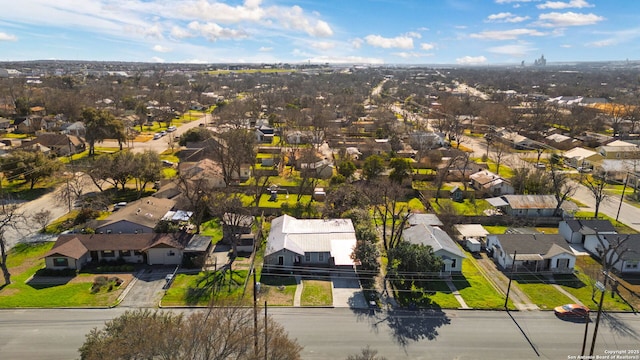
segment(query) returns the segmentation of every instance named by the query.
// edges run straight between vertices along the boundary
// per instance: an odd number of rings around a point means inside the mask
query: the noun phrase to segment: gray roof
[[[275,253],[284,249],[288,250],[303,256],[307,252],[331,252],[334,257],[340,256],[340,254],[334,254],[335,250],[346,248],[352,249],[356,242],[355,231],[351,219],[297,219],[287,215],[283,215],[271,221],[271,229],[267,241],[265,256]],[[342,242],[342,246],[337,244]]]
[[[126,221],[151,228],[154,228],[156,225],[169,210],[171,210],[176,201],[169,199],[151,197],[147,197],[127,204],[125,207],[115,212],[108,217],[104,223],[101,223],[100,228],[122,221]]]
[[[557,205],[557,199],[552,195],[504,195],[503,198],[508,202],[509,206],[513,209],[555,209]]]
[[[443,226],[443,224],[436,214],[413,213],[408,216],[408,223],[411,225],[423,224],[433,226]]]
[[[603,235],[604,239],[610,244],[615,244],[620,241],[626,241],[620,248],[619,250],[630,249],[622,255],[622,260],[640,260],[640,234],[607,234]]]
[[[453,226],[456,227],[455,228],[461,236],[472,237],[485,237],[490,233],[480,224],[457,224]]]
[[[207,251],[209,247],[212,244],[211,237],[199,235],[194,235],[190,240],[184,249],[185,252],[203,252]]]
[[[502,235],[495,235],[501,244],[503,250],[512,256],[514,252],[517,252],[516,256],[516,260],[522,260],[527,259],[530,255],[538,256],[542,259],[550,258],[560,253],[565,253],[573,256],[573,253],[566,241],[561,235],[555,234],[506,234]]]
[[[596,228],[598,232],[615,233],[616,230],[609,220],[589,219],[570,219],[565,221],[570,229],[574,232],[580,232],[583,234],[596,234]]]
[[[467,257],[451,238],[447,233],[438,227],[421,224],[418,225],[412,226],[404,230],[402,235],[404,240],[413,244],[419,244],[431,246],[434,252],[441,250],[444,250],[449,253],[463,258]]]

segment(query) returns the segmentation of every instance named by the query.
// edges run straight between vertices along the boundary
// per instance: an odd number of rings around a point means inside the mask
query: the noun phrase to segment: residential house
[[[417,244],[429,246],[433,249],[434,255],[440,257],[443,261],[443,266],[441,271],[446,274],[462,272],[462,262],[466,257],[464,253],[445,231],[438,227],[422,224],[418,224],[408,228],[403,231],[402,236],[403,240],[413,244]]]
[[[594,236],[585,240],[585,249],[596,256],[601,257],[604,249],[612,248],[608,251],[616,251],[615,254],[608,253],[607,258],[616,270],[621,273],[640,273],[640,234],[605,234],[598,237]],[[618,246],[619,242],[623,244]]]
[[[605,159],[595,166],[594,173],[599,174],[607,178],[608,181],[625,182],[629,173],[637,173],[640,168],[640,159],[635,159],[615,160]]]
[[[45,146],[51,150],[51,153],[57,156],[69,156],[83,151],[87,148],[85,142],[77,136],[53,133],[42,133],[33,140],[28,143],[28,145],[39,144]]]
[[[148,233],[144,234],[64,234],[59,236],[53,248],[44,255],[46,269],[74,269],[79,270],[89,263],[109,262],[121,260],[127,263],[155,265],[181,265],[184,252],[206,254],[211,244],[210,238],[205,244],[197,238],[192,242],[192,236],[186,233],[168,234]]]
[[[504,129],[500,129],[493,135],[491,137],[498,141],[510,146],[518,150],[529,149],[537,147],[536,142],[526,137],[521,135],[516,132],[510,132]]]
[[[486,247],[486,238],[490,233],[480,224],[457,224],[453,226],[459,235],[458,237],[462,242],[466,244],[470,239],[478,241],[478,242],[482,248]]]
[[[273,127],[266,125],[262,125],[256,128],[256,138],[259,143],[263,143],[270,144],[272,143],[274,138],[275,132]]]
[[[549,145],[557,149],[564,150],[570,149],[575,147],[579,145],[580,141],[568,136],[557,133],[551,134],[545,137],[545,142]]]
[[[226,185],[221,166],[216,162],[207,158],[201,160],[196,162],[180,162],[178,168],[180,175],[191,182],[196,182],[200,183],[200,188],[204,188],[208,189],[213,188],[224,188]]]
[[[502,177],[487,170],[482,170],[469,176],[471,186],[483,196],[497,196],[509,194],[514,194],[514,189],[510,182]]]
[[[133,234],[152,233],[157,224],[164,216],[167,212],[171,210],[175,204],[175,200],[152,197],[147,197],[127,204],[126,206],[116,211],[104,220],[99,222],[95,229],[96,233],[115,234]]]
[[[255,220],[253,216],[249,215],[234,213],[224,213],[222,221],[223,237],[222,242],[230,245],[234,238],[234,237],[238,237],[238,242],[236,248],[238,252],[242,252],[251,253],[254,249],[254,243],[256,236],[253,232],[253,225]]]
[[[408,144],[415,150],[426,150],[439,148],[445,146],[444,135],[434,132],[416,131],[409,134]]]
[[[436,214],[418,213],[411,213],[407,219],[407,223],[412,226],[420,224],[431,226],[436,226],[440,227],[444,225],[443,224]]]
[[[569,274],[573,272],[576,260],[576,258],[565,239],[560,234],[504,234],[500,235],[487,235],[487,249],[492,255],[494,260],[499,264],[502,269],[512,269],[516,272],[539,273],[547,272]]]
[[[491,205],[500,208],[507,215],[523,217],[551,217],[556,215],[555,211],[558,203],[554,195],[505,195],[504,196],[491,198],[487,200]],[[567,216],[579,210],[576,204],[566,199],[562,204],[560,208],[562,216]]]
[[[273,270],[292,270],[296,268],[315,267],[323,267],[354,266],[354,261],[350,258],[356,243],[355,231],[351,219],[297,219],[288,215],[283,215],[271,221],[271,229],[267,240],[264,257],[264,266]]]
[[[575,168],[579,167],[584,168],[592,169],[595,163],[599,163],[603,158],[603,156],[596,152],[591,150],[580,147],[576,147],[572,149],[567,151],[562,154],[565,164],[566,164]]]
[[[586,239],[590,237],[595,237],[596,233],[603,234],[616,234],[617,232],[614,226],[608,220],[590,219],[591,220],[583,219],[567,219],[559,223],[558,230],[559,233],[567,242],[575,244],[584,244]]]
[[[7,130],[11,125],[11,120],[0,116],[0,130]]]
[[[629,145],[623,146],[618,146],[609,144],[598,147],[596,150],[606,159],[640,159],[640,147],[634,144],[629,143]]]

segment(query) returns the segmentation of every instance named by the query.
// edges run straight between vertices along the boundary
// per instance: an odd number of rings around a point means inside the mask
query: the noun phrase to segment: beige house
[[[175,200],[152,197],[147,197],[127,204],[126,206],[114,212],[103,221],[99,222],[95,229],[96,233],[115,234],[133,234],[152,233],[160,220],[164,217],[167,212],[171,210],[175,204]]]
[[[570,150],[564,152],[562,156],[565,160],[566,164],[575,168],[581,167],[584,168],[593,168],[595,164],[599,163],[604,157],[600,153],[581,147],[577,147]]]

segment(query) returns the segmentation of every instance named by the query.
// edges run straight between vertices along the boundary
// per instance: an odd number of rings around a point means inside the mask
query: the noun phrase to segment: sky
[[[181,63],[281,63],[428,64],[489,65],[531,63],[543,54],[549,63],[557,62],[625,60],[640,60],[640,1],[632,0],[280,0],[0,0],[0,61],[33,60],[82,60]]]

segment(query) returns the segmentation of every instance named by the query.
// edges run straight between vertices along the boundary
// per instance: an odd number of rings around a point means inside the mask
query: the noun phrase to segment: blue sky
[[[313,0],[0,0],[0,61],[48,59],[165,62],[216,63],[232,62],[259,63],[290,62],[400,64],[447,64],[490,65],[519,63],[523,60],[530,64],[542,54],[551,62],[640,59],[640,0]]]

